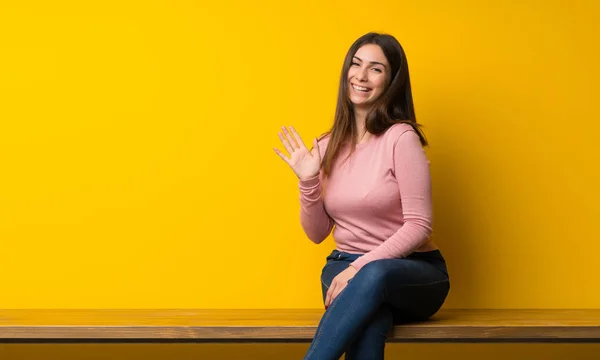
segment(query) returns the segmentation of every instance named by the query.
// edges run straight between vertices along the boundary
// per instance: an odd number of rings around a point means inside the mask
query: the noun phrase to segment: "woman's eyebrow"
[[[385,68],[386,68],[385,64],[384,64],[380,62],[375,61],[371,61],[370,64],[377,64],[383,66]],[[355,58],[362,62],[363,60],[356,56],[353,57]]]

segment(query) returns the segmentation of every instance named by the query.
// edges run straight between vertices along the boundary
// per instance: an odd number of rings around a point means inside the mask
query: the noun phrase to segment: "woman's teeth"
[[[352,84],[352,86],[355,90],[363,92],[369,92],[371,89],[364,87],[359,86]]]

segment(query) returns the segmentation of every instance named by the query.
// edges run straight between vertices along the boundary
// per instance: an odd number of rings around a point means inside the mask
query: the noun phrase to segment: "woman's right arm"
[[[318,139],[313,139],[313,148],[309,150],[304,143],[297,131],[291,126],[289,131],[286,127],[282,127],[283,131],[278,133],[279,138],[290,156],[288,157],[275,147],[274,150],[292,169],[299,179],[300,197],[300,201],[301,209],[300,214],[301,224],[306,234],[312,242],[319,244],[329,235],[333,227],[333,222],[325,210],[324,203],[322,197],[321,171],[320,171],[322,152]]]
[[[334,223],[326,211],[324,205],[322,194],[322,187],[320,174],[313,177],[299,180],[300,200],[300,219],[302,228],[310,240],[317,244],[319,244],[327,238],[333,229]]]

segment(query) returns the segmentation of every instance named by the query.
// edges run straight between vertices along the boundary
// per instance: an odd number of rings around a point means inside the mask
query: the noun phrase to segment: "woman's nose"
[[[358,72],[357,72],[356,76],[355,76],[357,80],[362,81],[366,81],[367,79],[367,75],[366,71],[362,71],[362,70]]]

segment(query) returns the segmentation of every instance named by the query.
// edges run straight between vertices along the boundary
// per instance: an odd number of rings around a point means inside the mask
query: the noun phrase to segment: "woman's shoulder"
[[[392,125],[386,130],[385,135],[392,137],[397,137],[403,134],[408,131],[410,131],[415,132],[415,131],[414,127],[410,124],[403,122],[399,122]]]
[[[405,123],[395,123],[386,130],[382,136],[384,137],[385,141],[394,144],[398,142],[401,138],[405,138],[418,137],[417,131],[415,129],[411,124]]]
[[[324,148],[327,147],[331,137],[331,132],[326,132],[317,137],[317,141],[320,148]]]

